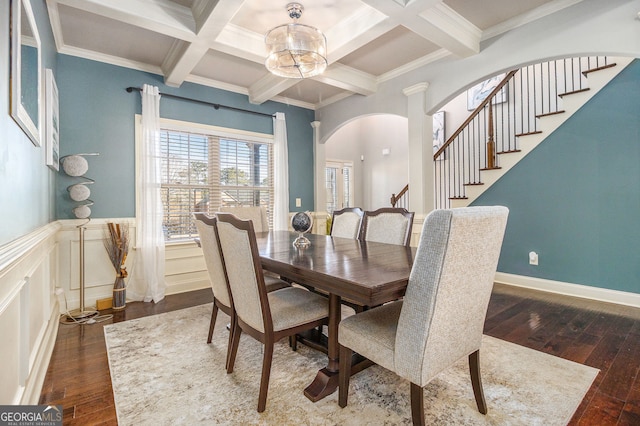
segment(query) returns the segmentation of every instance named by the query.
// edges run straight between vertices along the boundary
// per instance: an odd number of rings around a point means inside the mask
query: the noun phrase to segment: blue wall
[[[45,225],[54,219],[54,208],[55,200],[53,195],[56,176],[45,164],[44,140],[41,147],[35,147],[10,116],[9,105],[10,94],[9,77],[9,51],[10,41],[9,34],[10,12],[9,1],[0,1],[0,56],[2,65],[0,69],[0,139],[0,224],[0,246]],[[32,5],[41,42],[43,68],[51,68],[56,75],[56,51],[46,9],[45,0],[31,0]],[[42,77],[44,82],[44,70]]]
[[[99,157],[87,157],[90,171],[85,175],[97,181],[91,188],[91,199],[96,203],[92,208],[92,218],[135,217],[134,114],[141,114],[141,95],[137,92],[129,93],[124,90],[129,86],[140,87],[145,83],[158,86],[161,92],[266,113],[285,112],[287,122],[290,187],[290,211],[296,211],[295,198],[302,198],[304,207],[313,209],[313,130],[310,124],[315,118],[312,110],[272,102],[256,105],[249,104],[247,96],[184,82],[179,89],[164,85],[162,76],[65,55],[58,55],[58,82],[60,102],[60,146],[61,156],[77,153],[100,152]],[[205,106],[195,103],[163,98],[161,102],[161,117],[272,134],[273,126],[271,118]],[[76,180],[61,173],[58,179],[56,217],[60,219],[73,218],[71,210],[75,204],[69,198],[65,188]]]
[[[498,269],[503,272],[636,293],[640,293],[640,83],[640,60],[635,60],[602,90],[473,203],[479,205],[503,204],[509,207],[510,215]],[[539,253],[539,266],[528,265],[528,254],[531,250]]]

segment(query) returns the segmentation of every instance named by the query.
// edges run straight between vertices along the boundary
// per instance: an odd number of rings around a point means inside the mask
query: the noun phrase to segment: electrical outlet
[[[302,205],[301,198],[296,198],[295,204],[296,202],[296,207],[301,207]]]
[[[538,264],[538,254],[535,252],[533,251],[529,253],[529,264],[537,266]]]

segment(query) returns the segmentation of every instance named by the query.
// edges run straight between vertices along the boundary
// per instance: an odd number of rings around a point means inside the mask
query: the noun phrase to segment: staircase
[[[634,58],[590,57],[586,58],[573,58],[533,65],[507,73],[505,78],[487,97],[434,155],[436,208],[464,207],[469,205],[570,117],[631,62]]]

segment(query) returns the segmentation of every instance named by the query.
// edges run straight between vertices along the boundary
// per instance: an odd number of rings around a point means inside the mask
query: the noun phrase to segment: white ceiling
[[[449,55],[464,57],[479,54],[481,41],[577,3],[582,0],[304,0],[304,13],[298,22],[317,27],[327,36],[329,66],[323,75],[304,80],[279,78],[270,74],[263,65],[265,57],[264,34],[273,27],[291,22],[286,10],[287,0],[46,0],[58,52],[164,75],[166,84],[177,87],[188,81],[248,95],[250,102],[257,104],[272,100],[315,109],[352,95],[369,95],[376,92],[379,83]]]

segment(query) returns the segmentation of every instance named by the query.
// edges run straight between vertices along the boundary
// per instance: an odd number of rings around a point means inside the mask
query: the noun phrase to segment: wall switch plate
[[[301,198],[296,198],[295,204],[296,202],[296,207],[301,207],[302,205]]]
[[[537,253],[532,251],[532,252],[529,253],[529,264],[532,265],[538,265],[538,255]]]

